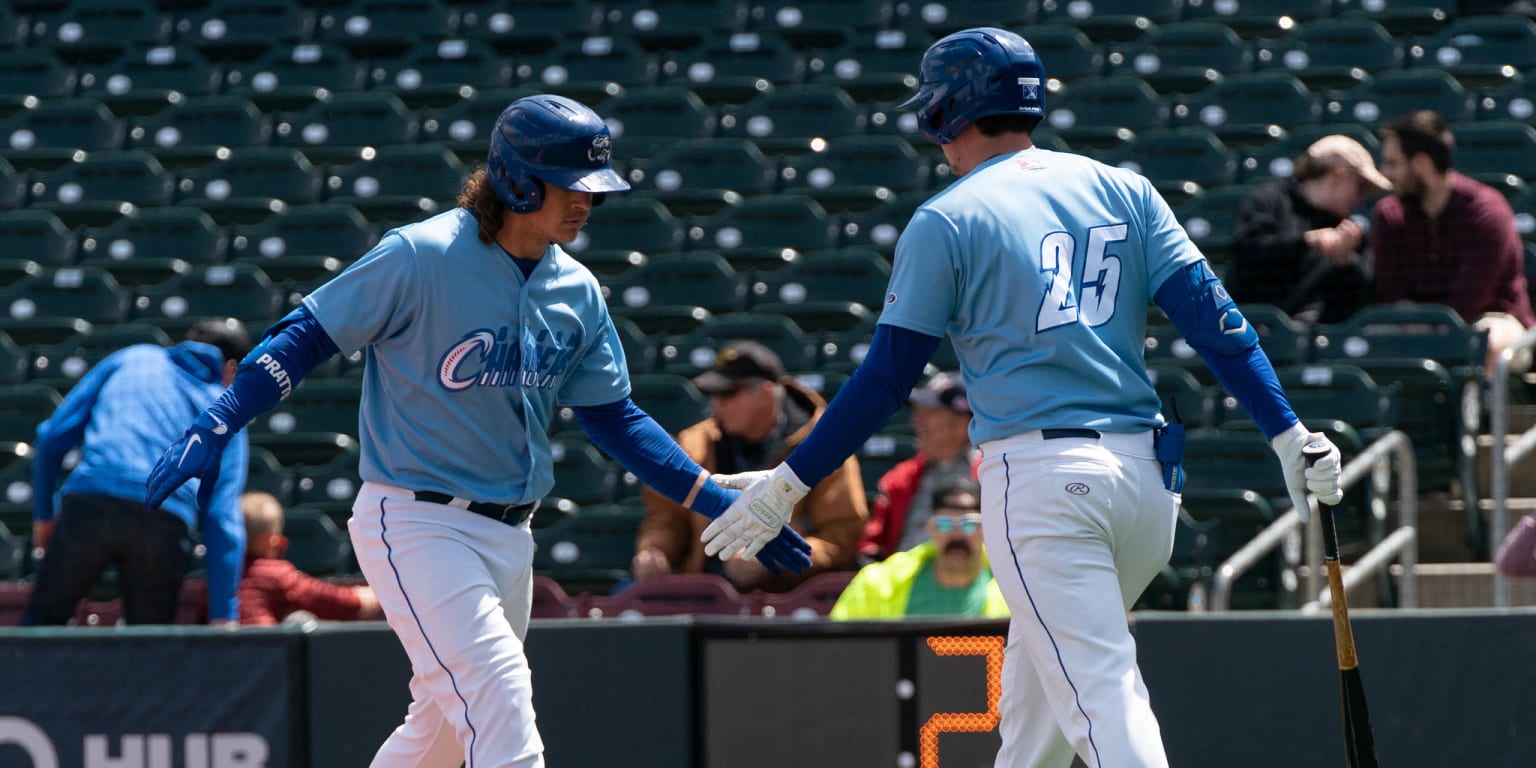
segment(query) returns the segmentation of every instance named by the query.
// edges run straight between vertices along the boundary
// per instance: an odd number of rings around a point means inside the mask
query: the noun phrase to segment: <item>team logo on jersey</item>
[[[889,292],[886,297],[885,302],[887,305],[894,304],[897,300],[897,294],[893,292]]]
[[[606,164],[610,161],[612,143],[611,136],[600,134],[593,137],[592,144],[587,154],[590,161]]]
[[[490,329],[477,329],[468,333],[445,352],[438,365],[438,381],[446,389],[457,393],[475,386],[494,387],[520,387],[528,389],[553,389],[561,379],[580,345],[580,332],[563,335],[543,329],[534,338],[518,343],[515,327],[503,326],[494,332]]]

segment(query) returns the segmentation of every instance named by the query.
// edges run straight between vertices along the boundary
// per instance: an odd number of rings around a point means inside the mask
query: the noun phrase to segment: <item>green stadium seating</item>
[[[178,185],[183,194],[177,202],[202,208],[219,223],[246,224],[264,219],[288,205],[317,202],[322,188],[322,173],[299,151],[292,148],[252,148],[230,152],[228,159],[189,171]]]
[[[904,434],[877,433],[864,442],[855,455],[858,460],[861,476],[866,493],[874,491],[878,486],[879,479],[897,464],[915,455],[918,449],[916,437]]]
[[[783,192],[808,195],[830,212],[866,210],[896,195],[921,195],[929,182],[930,168],[906,140],[893,136],[848,136],[829,141],[825,151],[809,154],[787,163],[781,172]]]
[[[1145,80],[1131,75],[1117,75],[1101,79],[1081,82],[1065,86],[1059,97],[1048,99],[1047,124],[1068,144],[1086,151],[1116,149],[1140,132],[1168,126],[1169,106]]]
[[[126,347],[141,344],[152,344],[164,347],[171,347],[172,341],[164,331],[151,325],[132,323],[104,325],[79,334],[56,345],[43,348],[38,351],[33,364],[32,377],[42,379],[76,381],[107,356]]]
[[[37,425],[48,418],[63,399],[53,387],[35,383],[25,383],[0,388],[0,440],[29,443],[35,442]],[[0,453],[5,459],[11,459],[10,455]]]
[[[1074,25],[1062,23],[1043,23],[1027,29],[1027,38],[1043,62],[1051,62],[1046,73],[1049,80],[1059,83],[1068,83],[1102,74],[1105,66],[1105,51]]]
[[[636,504],[577,506],[568,500],[552,497],[544,500],[544,506],[562,502],[574,510],[535,530],[534,574],[555,579],[567,591],[573,594],[584,592],[605,594],[628,575],[638,529],[645,516],[644,508]]]
[[[53,51],[42,49],[22,49],[18,50],[0,50],[0,119],[36,107],[38,99],[58,99],[73,95],[78,81],[78,76],[74,68],[63,63]]]
[[[854,29],[878,29],[891,20],[893,10],[890,3],[879,0],[768,0],[751,10],[753,28],[777,33],[798,50],[831,50],[847,42]]]
[[[1346,90],[1360,85],[1372,74],[1402,67],[1404,63],[1403,45],[1378,23],[1370,18],[1319,19],[1298,26],[1283,37],[1265,45],[1258,54],[1259,67],[1282,69],[1296,76],[1310,89],[1316,91]]]
[[[631,89],[594,107],[609,126],[616,146],[625,158],[647,158],[678,142],[712,137],[715,130],[715,114],[694,92],[683,86],[666,85]]]
[[[792,303],[838,299],[858,302],[870,310],[878,311],[883,305],[891,273],[890,265],[877,251],[861,248],[846,248],[837,250],[807,253],[799,260],[780,269],[754,276],[748,296],[754,307],[761,303]]]
[[[81,77],[81,96],[99,99],[114,115],[125,116],[149,115],[183,103],[185,99],[205,98],[216,93],[219,86],[220,76],[218,69],[207,62],[199,49],[184,45],[156,45],[147,47],[128,49],[115,58],[97,65],[84,65]]]
[[[842,88],[857,101],[904,99],[913,92],[917,84],[917,67],[933,38],[925,33],[909,33],[900,29],[885,29],[877,31],[857,32],[849,41],[835,49],[813,53],[808,63],[808,81],[814,83],[824,83]]]
[[[639,326],[627,317],[615,316],[612,320],[615,331],[619,338],[625,356],[627,367],[631,374],[650,373],[656,372],[655,365],[657,351],[655,342],[640,330]]]
[[[420,218],[423,213],[436,211],[453,205],[470,170],[450,151],[440,144],[386,146],[364,155],[363,159],[332,167],[326,179],[326,202],[354,207],[370,221],[382,221]]]
[[[450,37],[457,14],[437,0],[356,0],[345,5],[328,7],[320,11],[316,23],[318,29],[317,40],[328,46],[339,46],[356,59],[386,58],[405,52],[419,41],[435,41]]]
[[[1161,413],[1167,422],[1180,421],[1189,429],[1212,427],[1216,425],[1214,391],[1204,385],[1185,367],[1167,363],[1148,363],[1148,374],[1162,404]]]
[[[304,380],[290,395],[273,408],[253,420],[250,426],[253,432],[269,432],[281,434],[297,432],[339,433],[354,436],[359,433],[359,408],[361,396],[361,382],[348,376],[328,379]]]
[[[741,275],[722,257],[713,253],[688,253],[655,259],[607,282],[605,289],[610,305],[633,309],[655,305],[700,306],[713,313],[731,312],[743,306],[747,288],[745,275]]]
[[[186,273],[147,290],[137,303],[134,318],[152,322],[222,315],[260,324],[277,319],[289,309],[283,295],[278,291],[260,268],[247,263],[195,267]]]
[[[583,441],[560,440],[552,442],[550,447],[554,476],[554,486],[551,493],[583,506],[607,503],[613,501],[617,494],[619,483],[619,469],[595,447]]]
[[[271,142],[272,124],[247,97],[221,95],[189,99],[176,106],[140,120],[128,131],[127,148],[148,151],[168,168],[179,169],[205,165],[219,159],[225,148],[263,147]]]
[[[34,14],[29,20],[31,28],[31,45],[53,49],[65,62],[77,63],[98,62],[114,59],[130,46],[161,44],[168,41],[172,32],[171,19],[155,6],[134,0],[76,0],[56,12]]]
[[[206,9],[189,14],[187,21],[188,33],[182,37],[199,48],[210,61],[251,60],[279,45],[292,44],[311,39],[315,28],[314,11],[290,0],[217,0]]]
[[[610,197],[592,212],[588,225],[573,243],[565,247],[586,264],[588,251],[621,252],[637,251],[647,256],[672,253],[681,250],[684,243],[683,225],[658,199],[641,196],[615,195]],[[625,263],[633,266],[626,257]]]
[[[721,136],[751,139],[767,152],[802,153],[814,149],[814,140],[864,133],[867,120],[865,113],[845,90],[836,86],[823,84],[806,84],[777,87],[738,107],[726,107],[722,109],[719,132]]]
[[[1079,28],[1092,40],[1107,43],[1125,43],[1136,39],[1145,31],[1158,25],[1173,23],[1181,20],[1183,3],[1179,0],[1098,0],[1090,3],[1065,0],[1042,0],[1040,18],[1041,22],[1070,24]]]
[[[261,264],[260,260],[288,256],[332,256],[347,262],[354,260],[374,245],[378,237],[369,223],[354,207],[330,203],[292,206],[253,224],[238,225],[232,228],[229,252],[232,261],[247,260]]]
[[[862,304],[843,300],[817,300],[791,303],[762,303],[753,307],[754,312],[787,318],[806,333],[815,347],[817,359],[821,365],[852,368],[862,359],[874,332],[876,316]]]
[[[666,77],[666,82],[689,88],[708,104],[713,105],[746,103],[775,85],[785,85],[801,81],[805,75],[806,63],[804,56],[775,33],[766,31],[749,31],[708,38],[694,47],[679,52],[669,59],[666,70],[676,69]]]
[[[285,505],[291,503],[295,482],[292,474],[279,463],[269,450],[259,447],[251,447],[248,452],[247,479],[245,488],[246,492],[262,492],[269,493]]]
[[[228,242],[228,234],[200,209],[187,206],[168,206],[141,210],[104,228],[83,231],[80,247],[81,264],[94,264],[111,269],[115,265],[139,259],[162,259],[173,258],[193,264],[214,264],[223,260]]]
[[[740,138],[725,138],[680,142],[647,161],[638,162],[629,175],[636,192],[661,201],[675,215],[709,214],[718,212],[729,203],[743,196],[760,195],[771,191],[775,184],[776,164],[754,142]]]
[[[748,8],[738,0],[610,0],[602,4],[611,21],[611,30],[616,34],[632,38],[650,51],[675,51],[693,46],[708,38],[730,34],[745,29],[748,18]]]
[[[1395,37],[1422,36],[1432,34],[1448,23],[1458,10],[1457,3],[1452,0],[1336,0],[1338,15],[1345,18],[1360,17],[1368,18],[1381,24]]]
[[[658,65],[655,58],[633,39],[600,34],[578,39],[566,38],[547,52],[518,58],[517,74],[520,83],[569,97],[586,104],[595,104],[628,88],[651,85],[657,82]]]
[[[1184,9],[1186,20],[1204,20],[1217,21],[1230,27],[1245,39],[1278,38],[1299,23],[1309,23],[1329,16],[1334,0],[1230,0],[1226,2],[1204,2],[1187,4]]]
[[[364,93],[342,93],[311,105],[300,112],[286,116],[274,126],[279,145],[299,148],[312,162],[347,162],[363,157],[362,148],[415,143],[418,127],[417,119],[396,96],[387,93],[368,92]]]
[[[631,399],[651,416],[671,435],[704,419],[707,409],[707,398],[686,378],[679,375],[663,373],[637,375],[631,378]]]
[[[1536,183],[1536,130],[1529,121],[1507,120],[1491,120],[1459,124],[1454,128],[1455,140],[1455,168],[1461,172],[1474,176],[1514,174],[1527,183]]]
[[[1205,567],[1217,568],[1274,520],[1277,512],[1262,495],[1247,489],[1199,488],[1186,487],[1181,504],[1181,528],[1175,535],[1175,556],[1169,563],[1187,574],[1186,578],[1206,576]],[[1287,600],[1282,573],[1284,565],[1277,552],[1264,559],[1233,583],[1230,607],[1234,609],[1271,609],[1284,607]],[[1277,464],[1272,471],[1278,474]]]
[[[67,226],[102,226],[114,222],[133,211],[135,207],[151,207],[169,204],[174,194],[174,178],[151,154],[137,150],[119,152],[88,153],[66,163],[54,171],[35,173],[30,189],[33,208],[53,211]]]
[[[1422,51],[1424,62],[1416,62],[1416,66],[1428,65],[1444,69],[1468,87],[1477,88],[1502,85],[1510,81],[1510,69],[1519,72],[1530,72],[1536,68],[1536,21],[1526,17],[1513,15],[1469,16],[1458,19],[1412,50],[1416,53]]]
[[[899,4],[894,7],[895,17],[890,22],[891,26],[911,31],[924,31],[937,38],[959,30],[982,26],[991,26],[1016,29],[1035,23],[1038,9],[1034,3],[1011,0],[950,0],[946,2],[933,2],[918,4]]]
[[[512,62],[483,41],[458,39],[420,41],[412,49],[394,57],[374,60],[370,78],[373,88],[396,95],[411,110],[438,109],[452,106],[473,93],[475,89],[494,89],[503,87],[515,77]]]
[[[38,262],[27,259],[0,259],[0,288],[7,287],[24,278],[30,277],[40,273],[43,268]]]
[[[250,434],[250,446],[266,449],[295,479],[294,502],[331,510],[350,505],[356,495],[358,484],[357,473],[359,450],[356,440],[346,434],[317,432],[268,433],[255,432]]]
[[[312,576],[325,576],[345,572],[353,550],[348,536],[320,509],[298,506],[284,510],[283,534],[288,541],[286,558],[302,571]]]
[[[1155,26],[1121,51],[1114,71],[1132,74],[1146,81],[1157,93],[1166,95],[1198,92],[1227,76],[1245,73],[1253,68],[1254,52],[1230,27],[1216,22],[1192,21]]]
[[[1187,125],[1201,125],[1212,131],[1227,145],[1263,143],[1277,137],[1273,127],[1277,125],[1285,128],[1318,122],[1322,112],[1321,106],[1300,81],[1289,73],[1277,71],[1267,71],[1249,75],[1234,75],[1189,99],[1175,110],[1188,112],[1175,123]]]
[[[1192,240],[1213,265],[1225,264],[1230,257],[1238,209],[1241,204],[1256,188],[1251,184],[1240,184],[1207,190],[1189,200],[1175,211],[1179,220]]]
[[[1358,123],[1373,127],[1413,110],[1432,109],[1452,123],[1472,118],[1474,114],[1474,98],[1456,79],[1440,68],[1418,68],[1405,70],[1392,70],[1380,73],[1369,82],[1330,100],[1324,107],[1324,120],[1328,122]]]
[[[566,35],[581,36],[595,34],[603,27],[604,13],[600,7],[589,0],[521,0],[515,3],[463,14],[460,18],[460,33],[470,39],[483,41],[491,45],[504,56],[547,50],[553,47]]]
[[[742,312],[715,316],[701,325],[698,329],[677,341],[674,348],[663,348],[662,370],[693,376],[712,366],[718,348],[731,341],[745,339],[758,342],[772,350],[779,356],[786,370],[805,370],[813,368],[817,362],[816,351],[811,338],[788,317]]]
[[[810,197],[785,194],[749,197],[738,206],[725,209],[710,217],[699,221],[696,230],[701,239],[692,245],[719,251],[736,269],[774,269],[793,261],[802,253],[830,248],[837,245],[838,232],[837,223]]]
[[[1235,180],[1237,163],[1234,153],[1212,132],[1203,128],[1185,127],[1149,131],[1137,135],[1135,139],[1104,157],[1105,162],[1134,170],[1148,177],[1173,206],[1196,194],[1204,187],[1219,187]]]
[[[123,121],[113,115],[98,100],[85,98],[77,99],[64,98],[47,100],[35,108],[14,114],[0,123],[0,137],[4,138],[6,148],[0,154],[19,170],[39,170],[56,168],[76,158],[79,151],[119,150],[123,145],[126,129]]]
[[[245,96],[264,112],[298,112],[337,94],[359,91],[365,86],[367,74],[365,66],[348,55],[344,49],[306,42],[273,47],[258,59],[233,61],[225,63],[225,94]]]
[[[54,213],[40,209],[0,211],[0,253],[6,254],[8,258],[24,258],[45,266],[66,266],[75,263],[78,243],[72,231],[62,223]]]
[[[0,305],[10,317],[25,320],[36,318],[81,318],[93,323],[113,323],[125,320],[129,310],[130,297],[105,270],[94,267],[59,267],[45,270],[37,275],[20,280],[0,293]]]

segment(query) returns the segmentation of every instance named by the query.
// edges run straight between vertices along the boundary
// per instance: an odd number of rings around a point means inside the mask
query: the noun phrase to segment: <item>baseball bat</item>
[[[1357,656],[1342,578],[1333,507],[1319,500],[1317,506],[1323,536],[1325,563],[1332,604],[1332,614],[1341,689],[1342,724],[1346,756],[1349,768],[1380,768]],[[1308,467],[1329,452],[1325,447],[1310,443],[1303,451]]]

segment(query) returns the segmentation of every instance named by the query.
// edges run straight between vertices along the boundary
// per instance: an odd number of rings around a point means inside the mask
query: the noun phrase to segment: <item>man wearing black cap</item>
[[[895,552],[907,550],[928,540],[925,523],[932,512],[931,499],[936,491],[958,481],[975,479],[977,453],[969,441],[968,430],[972,414],[963,380],[957,375],[939,373],[911,393],[908,402],[919,453],[891,467],[878,481],[876,498],[859,547],[859,554],[867,559],[882,560]]]
[[[784,458],[813,427],[826,403],[818,394],[786,375],[778,355],[761,344],[745,340],[731,342],[722,347],[710,369],[694,378],[694,384],[709,397],[711,417],[680,432],[676,441],[705,469],[716,475],[771,468]],[[717,568],[743,592],[759,589],[778,591],[790,589],[812,573],[852,565],[859,537],[868,514],[865,493],[856,458],[851,457],[797,505],[791,522],[812,546],[811,569],[796,576],[772,576],[756,561],[733,560],[728,562],[706,557],[699,539],[707,520],[646,487],[644,494],[647,516],[639,531],[632,569],[637,580],[671,572],[699,572]]]

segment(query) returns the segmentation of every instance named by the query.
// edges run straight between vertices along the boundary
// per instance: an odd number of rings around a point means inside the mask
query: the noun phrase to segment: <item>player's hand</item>
[[[197,417],[181,438],[169,447],[152,470],[146,485],[147,489],[145,503],[146,509],[158,509],[167,497],[192,477],[201,478],[197,501],[204,509],[209,505],[219,477],[222,454],[233,433],[229,426],[205,411]]]
[[[737,490],[744,490],[761,480],[768,478],[774,470],[756,470],[732,474],[710,474],[710,479],[722,488]]]
[[[780,463],[768,475],[745,489],[729,508],[707,527],[701,537],[707,556],[719,555],[722,560],[734,557],[751,558],[777,537],[791,518],[795,505],[808,494],[810,490],[785,463]]]
[[[1280,459],[1289,495],[1303,522],[1307,521],[1310,511],[1306,496],[1307,491],[1314,493],[1320,503],[1333,505],[1342,500],[1342,491],[1339,485],[1341,466],[1339,450],[1322,434],[1308,431],[1299,423],[1271,439],[1272,445]],[[1328,452],[1309,467],[1303,450],[1315,444]]]
[[[756,555],[756,559],[774,575],[785,573],[801,573],[811,566],[811,546],[793,527],[786,525],[775,538],[768,542]]]

